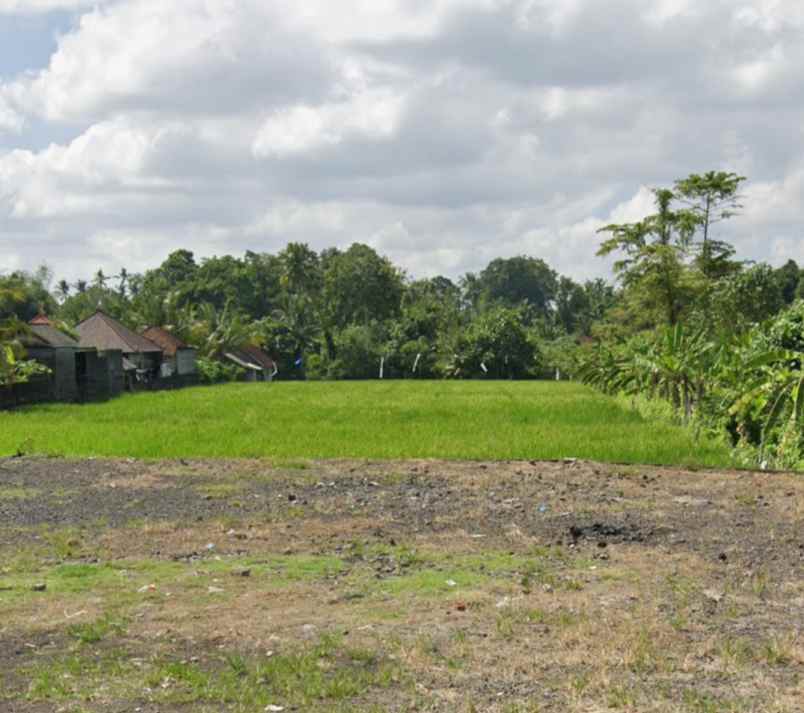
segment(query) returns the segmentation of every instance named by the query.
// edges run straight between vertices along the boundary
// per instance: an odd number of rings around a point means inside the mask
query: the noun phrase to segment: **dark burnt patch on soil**
[[[784,570],[801,568],[804,563],[804,479],[797,475],[718,472],[693,472],[663,468],[604,465],[580,462],[558,463],[311,463],[288,468],[263,462],[178,462],[146,463],[131,461],[32,459],[0,460],[0,486],[31,497],[0,498],[0,518],[5,539],[24,545],[42,529],[75,527],[101,531],[143,521],[191,524],[215,521],[284,523],[290,544],[305,537],[304,523],[311,518],[323,523],[352,518],[373,519],[385,539],[461,533],[497,544],[514,543],[523,536],[530,543],[600,549],[623,544],[649,547],[668,552],[693,552],[708,560]],[[187,552],[166,552],[164,556],[193,556]]]

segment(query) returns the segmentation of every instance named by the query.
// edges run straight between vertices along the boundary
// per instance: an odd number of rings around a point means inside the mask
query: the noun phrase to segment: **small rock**
[[[246,578],[250,577],[252,573],[252,569],[243,569],[239,571],[236,574],[241,577]]]
[[[281,706],[270,704],[266,706],[265,711],[266,711],[270,713],[280,713],[280,712],[285,710],[285,708]]]
[[[446,585],[449,587],[456,587],[458,583],[453,580],[450,579],[446,581]]]
[[[290,502],[294,502],[297,500],[297,496],[294,494],[289,494],[288,497],[288,501]]]
[[[726,553],[721,553],[718,557],[718,559],[722,562],[726,562],[728,559],[728,557]]]
[[[46,591],[47,587],[48,586],[44,583],[37,583],[32,586],[32,591],[37,592],[42,592]]]
[[[718,604],[723,598],[723,593],[712,589],[707,589],[702,592],[706,598]]]
[[[209,586],[211,587],[208,587],[208,593],[211,594],[221,594],[225,592],[225,590],[221,588],[213,586]]]

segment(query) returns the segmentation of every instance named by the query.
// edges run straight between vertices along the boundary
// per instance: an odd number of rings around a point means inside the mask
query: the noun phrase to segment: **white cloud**
[[[105,0],[0,0],[0,15],[5,14],[30,14],[45,13],[60,10],[76,10],[101,5]]]
[[[578,278],[607,273],[609,262],[595,256],[602,224],[640,219],[654,208],[650,189],[697,170],[731,169],[750,176],[745,214],[717,229],[738,244],[744,256],[777,261],[804,253],[799,227],[804,217],[804,130],[804,6],[792,0],[659,1],[648,6],[640,0],[306,0],[117,0],[110,2],[0,0],[0,12],[28,13],[53,9],[81,10],[49,60],[0,86],[0,233],[4,265],[33,265],[45,258],[70,278],[96,269],[147,268],[179,246],[204,254],[279,249],[288,240],[306,240],[318,249],[359,240],[373,244],[416,275],[475,271],[497,255],[535,254]]]
[[[24,124],[24,119],[10,104],[4,97],[2,92],[0,92],[0,135],[5,132],[19,132],[22,128]]]
[[[403,98],[385,90],[362,93],[343,102],[326,104],[318,107],[311,107],[302,105],[279,111],[265,121],[254,142],[254,154],[259,157],[282,157],[297,154],[340,143],[350,136],[364,137],[377,140],[391,137],[398,126],[403,106]]]

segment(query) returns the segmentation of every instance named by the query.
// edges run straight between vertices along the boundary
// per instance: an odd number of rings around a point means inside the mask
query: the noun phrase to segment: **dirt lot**
[[[155,713],[189,711],[581,711],[804,712],[804,478],[797,475],[705,472],[587,463],[143,462],[0,459],[0,710],[21,713],[98,711]]]

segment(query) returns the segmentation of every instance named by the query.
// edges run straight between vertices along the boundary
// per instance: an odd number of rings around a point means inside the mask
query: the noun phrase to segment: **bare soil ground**
[[[804,712],[804,479],[800,475],[693,471],[572,461],[551,463],[169,461],[156,463],[98,460],[0,459],[0,710],[23,713],[98,711],[468,711]]]

